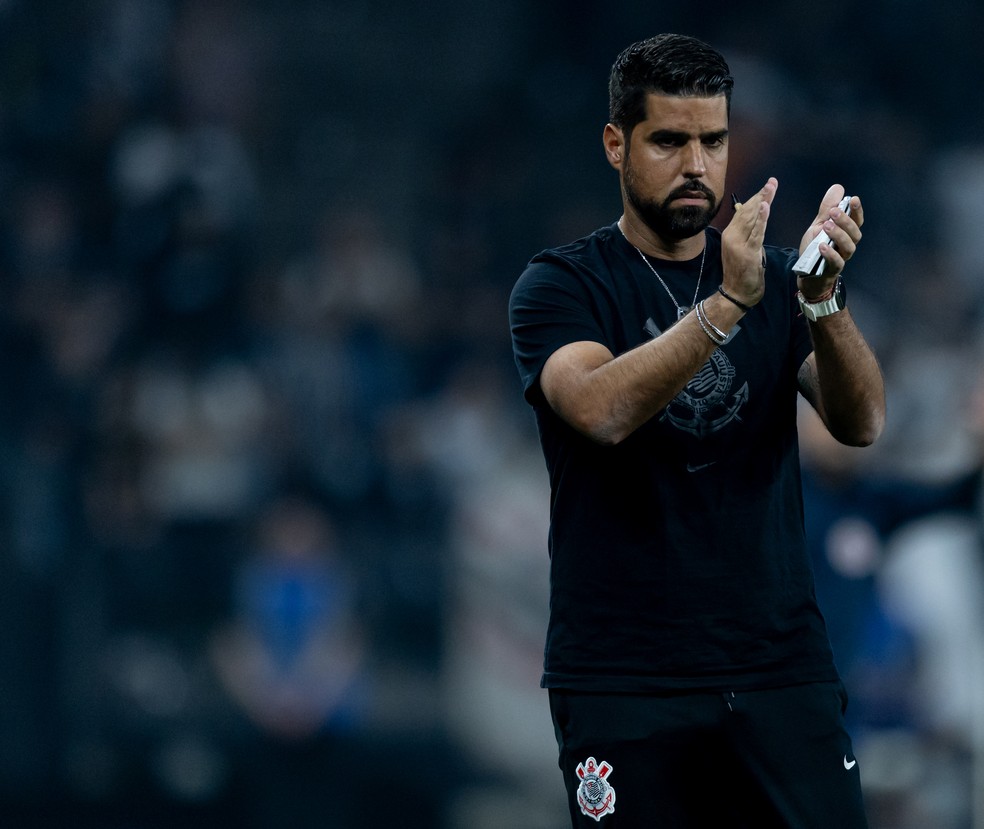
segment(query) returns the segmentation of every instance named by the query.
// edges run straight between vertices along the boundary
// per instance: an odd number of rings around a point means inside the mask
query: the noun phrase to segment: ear
[[[607,123],[604,129],[603,138],[603,142],[607,159],[610,165],[620,172],[625,158],[625,146],[623,133],[621,129],[611,123]]]

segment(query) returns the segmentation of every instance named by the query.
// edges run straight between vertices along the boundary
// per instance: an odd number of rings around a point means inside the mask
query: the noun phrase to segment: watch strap
[[[805,298],[802,292],[797,292],[797,297],[801,310],[806,318],[813,321],[838,312],[846,308],[846,295],[839,277],[831,296],[827,299],[816,302],[812,302]]]

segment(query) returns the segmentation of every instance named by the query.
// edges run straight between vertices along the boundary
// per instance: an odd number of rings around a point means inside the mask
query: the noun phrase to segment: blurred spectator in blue
[[[233,616],[229,624],[214,637],[212,655],[222,683],[235,704],[260,730],[283,740],[303,740],[324,731],[345,730],[359,723],[365,698],[365,637],[356,615],[356,589],[339,552],[333,526],[327,514],[313,503],[286,497],[279,500],[262,515],[256,552],[244,559],[234,575]]]
[[[241,723],[228,722],[227,743],[236,758],[232,792],[243,808],[245,826],[266,829],[276,827],[352,829],[365,826],[433,827],[439,824],[448,792],[466,772],[454,748],[443,740],[424,707],[414,711],[418,690],[409,678],[401,689],[399,675],[390,674],[371,647],[363,592],[332,515],[315,497],[283,494],[258,516],[255,550],[244,558],[234,573],[231,616],[213,635],[209,652],[219,680]],[[417,712],[422,720],[415,731],[410,723]],[[420,779],[442,782],[420,788]]]

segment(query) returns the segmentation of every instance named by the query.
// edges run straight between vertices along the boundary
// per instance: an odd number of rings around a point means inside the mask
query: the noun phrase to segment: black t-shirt
[[[825,626],[816,602],[805,540],[796,426],[797,371],[812,347],[795,298],[794,249],[767,248],[765,298],[743,317],[732,340],[718,349],[670,405],[616,446],[601,446],[574,430],[547,406],[538,384],[546,358],[564,345],[579,341],[598,341],[617,356],[657,336],[676,320],[675,305],[638,253],[613,224],[574,243],[536,255],[516,284],[509,302],[515,356],[526,398],[534,408],[551,485],[550,518],[551,596],[542,685],[550,687],[613,692],[746,689],[836,679]],[[688,262],[650,260],[679,303],[690,305],[702,256]],[[710,295],[722,281],[720,232],[708,228],[699,299]]]

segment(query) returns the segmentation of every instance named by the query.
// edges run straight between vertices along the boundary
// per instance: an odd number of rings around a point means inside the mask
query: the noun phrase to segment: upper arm
[[[532,404],[545,393],[543,378],[552,373],[545,367],[555,353],[579,342],[592,340],[595,345],[604,337],[593,310],[595,301],[584,282],[573,272],[560,267],[555,262],[535,262],[528,267],[515,286],[511,295],[509,309],[511,333],[514,357],[523,383],[526,399]]]

